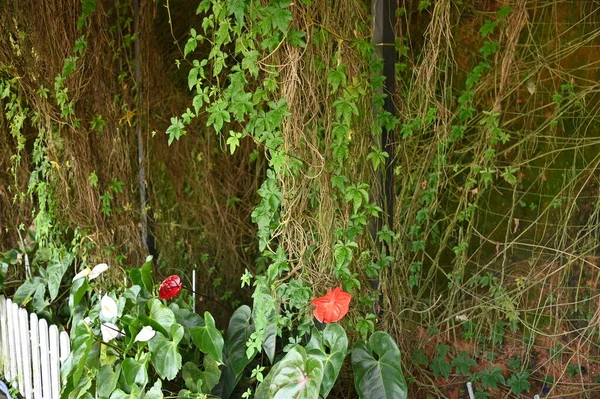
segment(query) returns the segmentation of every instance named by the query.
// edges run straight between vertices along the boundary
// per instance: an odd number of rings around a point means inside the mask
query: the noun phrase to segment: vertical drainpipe
[[[138,162],[139,168],[138,172],[139,180],[140,203],[141,217],[141,232],[142,244],[145,250],[148,251],[148,247],[147,224],[148,226],[146,207],[146,183],[144,161],[144,153],[142,136],[141,131],[141,120],[137,116],[135,126],[137,141]],[[134,16],[134,32],[136,36],[134,44],[135,80],[135,105],[138,115],[140,111],[141,107],[142,92],[141,85],[141,77],[140,62],[141,64],[139,37],[140,33],[139,26],[139,0],[133,0]]]
[[[394,94],[395,90],[395,66],[396,62],[395,41],[395,33],[394,28],[396,8],[396,0],[372,0],[372,22],[373,38],[375,46],[375,55],[383,59],[383,68],[382,73],[385,78],[383,91],[387,96],[384,101],[384,110],[395,116]],[[393,230],[395,190],[394,162],[395,148],[395,132],[382,127],[381,148],[390,155],[386,160],[384,171],[379,176],[381,191],[381,204],[384,214],[378,224],[380,229],[384,224]]]

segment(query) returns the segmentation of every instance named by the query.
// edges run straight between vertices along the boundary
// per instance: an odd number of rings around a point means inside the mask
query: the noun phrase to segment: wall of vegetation
[[[594,1],[544,0],[398,1],[395,18],[396,82],[394,114],[383,110],[382,61],[374,44],[370,2],[354,0],[140,1],[139,7],[128,1],[49,0],[44,2],[7,0],[0,5],[0,25],[7,28],[0,40],[0,246],[20,266],[30,253],[32,266],[73,254],[72,273],[89,264],[110,262],[113,283],[123,281],[123,272],[154,254],[156,275],[181,274],[185,281],[196,268],[205,309],[220,311],[251,300],[252,290],[239,290],[240,276],[267,276],[267,291],[276,301],[281,329],[311,324],[310,299],[337,285],[354,295],[346,327],[353,339],[366,338],[376,330],[386,330],[398,341],[413,397],[459,397],[467,379],[476,380],[479,398],[524,393],[577,394],[596,389],[600,336],[598,304],[598,172],[600,141],[600,5]],[[386,223],[382,184],[386,166],[394,171],[393,224]],[[10,267],[3,289],[13,292],[27,276],[25,267]],[[382,128],[395,132],[393,154],[381,147]]]

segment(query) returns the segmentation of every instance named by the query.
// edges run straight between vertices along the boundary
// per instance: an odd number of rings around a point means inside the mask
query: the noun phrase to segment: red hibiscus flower
[[[339,286],[333,290],[329,289],[326,295],[322,297],[314,299],[311,303],[312,306],[315,306],[314,313],[315,318],[321,322],[330,323],[339,321],[346,315],[349,310],[349,306],[352,296],[348,293],[344,292]]]
[[[171,275],[164,280],[161,284],[159,290],[159,297],[162,299],[168,299],[178,295],[182,288],[182,285],[180,277],[176,275]]]

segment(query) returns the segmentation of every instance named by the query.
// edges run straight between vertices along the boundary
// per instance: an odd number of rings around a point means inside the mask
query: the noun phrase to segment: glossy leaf
[[[171,330],[172,340],[168,340],[163,334],[158,332],[148,343],[151,355],[152,362],[156,371],[161,378],[171,380],[175,378],[181,368],[182,362],[182,358],[178,350],[178,345],[183,337],[183,327],[174,323],[170,330]]]
[[[145,362],[138,361],[133,358],[126,358],[122,364],[122,373],[126,383],[130,386],[136,384],[140,386],[145,386],[148,382],[147,366]]]
[[[229,398],[239,381],[245,368],[255,357],[257,351],[253,351],[248,359],[246,342],[254,331],[254,326],[250,323],[251,315],[251,310],[247,305],[243,305],[235,311],[230,320],[225,339],[225,355],[224,362],[226,366],[223,370],[218,386],[214,389],[212,393],[223,398]]]
[[[307,346],[308,355],[319,359],[323,364],[324,368],[322,381],[320,391],[322,397],[326,398],[336,381],[347,353],[348,341],[345,331],[339,324],[328,324],[322,332],[313,329],[311,340]]]
[[[176,324],[176,319],[174,313],[158,299],[153,298],[148,301],[148,306],[150,310],[150,315],[149,317],[150,323],[154,329],[163,333],[163,335],[168,335],[167,331],[170,331],[172,325]]]
[[[189,310],[184,308],[180,308],[176,303],[171,303],[169,307],[173,312],[176,318],[176,322],[184,327],[184,337],[182,342],[186,345],[190,343],[190,328],[198,326],[204,326],[204,319],[199,315]]]
[[[72,376],[72,380],[73,386],[77,386],[85,367],[86,362],[94,341],[94,336],[84,321],[80,321],[72,332],[71,341],[71,353],[61,368],[61,372],[64,379],[68,376]]]
[[[144,287],[149,292],[153,290],[154,282],[152,276],[153,271],[152,270],[153,263],[152,262],[152,256],[148,256],[144,264],[140,267],[141,280]]]
[[[194,393],[203,393],[207,394],[211,393],[212,389],[218,384],[221,374],[219,367],[219,363],[209,355],[204,357],[203,364],[204,371],[202,370],[194,363],[188,362],[183,366],[182,375],[187,388]]]
[[[157,379],[154,384],[152,388],[145,394],[144,399],[163,399],[164,396],[162,392],[162,381],[159,379]]]
[[[72,284],[71,288],[71,292],[69,298],[69,306],[72,310],[77,306],[90,287],[87,279],[82,278],[82,279],[75,280]]]
[[[117,385],[121,369],[121,364],[119,364],[115,367],[114,365],[105,365],[101,367],[98,371],[97,378],[97,384],[96,393],[100,399],[108,399],[113,391],[114,391]]]
[[[39,288],[43,288],[45,291],[45,284],[42,278],[36,276],[29,280],[25,280],[22,285],[18,288],[13,297],[13,301],[20,306],[24,306],[24,305],[34,294]]]
[[[237,375],[241,374],[246,367],[251,361],[254,356],[248,359],[246,352],[246,342],[254,330],[254,327],[250,324],[251,312],[250,308],[245,305],[237,309],[230,320],[226,337],[226,354],[228,362],[232,364],[233,370]]]
[[[361,341],[357,342],[352,351],[352,363],[354,372],[356,389],[361,399],[403,399],[407,398],[407,386],[402,372],[401,357],[400,352],[395,342],[387,333],[381,332],[375,332],[369,339],[368,345]]]
[[[255,395],[255,399],[285,399],[289,398],[300,399],[318,399],[319,395],[320,387],[323,376],[323,363],[317,358],[308,356],[304,348],[300,346],[296,346],[286,354],[286,356],[273,367],[263,382],[259,385]]]
[[[71,263],[73,259],[73,255],[66,253],[68,254],[63,253],[55,256],[47,267],[46,272],[46,277],[48,285],[48,291],[50,296],[50,300],[53,301],[57,296],[59,292],[62,279],[66,271]]]
[[[197,326],[190,329],[191,338],[195,345],[203,352],[210,355],[222,363],[223,358],[222,355],[224,343],[224,339],[219,331],[215,326],[215,322],[212,316],[209,312],[205,312],[204,316],[205,324],[204,326]]]

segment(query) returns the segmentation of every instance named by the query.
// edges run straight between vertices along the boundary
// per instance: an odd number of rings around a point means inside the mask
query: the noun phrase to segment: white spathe
[[[134,340],[134,342],[146,342],[153,338],[155,336],[156,332],[151,326],[145,326],[136,336]]]
[[[99,263],[101,264],[98,264],[93,268],[89,274],[89,280],[92,280],[96,278],[109,268],[108,264],[104,263]]]
[[[101,315],[106,319],[112,319],[118,316],[118,311],[117,304],[114,299],[109,296],[110,295],[105,294],[101,300]]]
[[[86,268],[82,270],[74,276],[72,281],[75,281],[82,278],[86,277],[90,274],[91,270],[88,268]]]
[[[102,323],[101,328],[102,340],[105,342],[109,342],[114,339],[118,338],[124,334],[124,331],[120,330],[115,324],[111,323]]]

